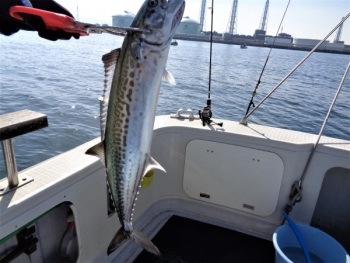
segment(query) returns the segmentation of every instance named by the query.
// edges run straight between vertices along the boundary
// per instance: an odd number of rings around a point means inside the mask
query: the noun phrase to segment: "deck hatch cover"
[[[276,208],[282,180],[284,167],[282,159],[275,153],[244,147],[233,145],[201,140],[194,140],[189,142],[186,148],[185,170],[184,175],[183,186],[185,191],[190,197],[204,201],[236,209],[261,216],[267,216],[272,214]],[[200,193],[205,193],[210,196],[210,199],[201,197]]]

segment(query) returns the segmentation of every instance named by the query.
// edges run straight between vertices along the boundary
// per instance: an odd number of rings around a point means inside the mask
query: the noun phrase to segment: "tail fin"
[[[108,255],[112,253],[115,250],[122,244],[129,239],[143,248],[149,252],[161,257],[161,254],[158,248],[143,234],[138,230],[134,228],[132,232],[128,233],[124,232],[122,228],[117,231],[117,232],[113,238],[108,248]]]
[[[131,234],[130,239],[134,242],[142,247],[149,252],[161,257],[161,254],[159,250],[143,233],[138,230],[134,228],[132,233]]]

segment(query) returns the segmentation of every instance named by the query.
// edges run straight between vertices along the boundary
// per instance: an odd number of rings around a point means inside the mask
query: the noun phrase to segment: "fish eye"
[[[158,5],[158,1],[156,0],[151,0],[148,2],[148,6],[154,8],[152,7],[156,7]]]

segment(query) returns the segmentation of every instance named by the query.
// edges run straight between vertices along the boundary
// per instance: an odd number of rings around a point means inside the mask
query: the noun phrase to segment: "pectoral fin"
[[[103,141],[88,149],[85,153],[86,154],[98,157],[98,159],[99,157],[101,161],[105,166],[105,156],[104,145],[104,141]]]
[[[175,86],[176,84],[175,78],[174,78],[172,74],[165,69],[164,70],[162,77],[162,80],[169,83],[170,84]]]
[[[149,157],[149,161],[144,173],[145,176],[150,170],[154,170],[156,169],[164,172],[165,174],[166,172],[166,170],[154,159],[150,156]]]

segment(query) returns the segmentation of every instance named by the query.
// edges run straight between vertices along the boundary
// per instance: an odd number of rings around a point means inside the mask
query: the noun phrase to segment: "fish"
[[[101,125],[101,142],[87,150],[86,154],[99,157],[106,167],[107,181],[121,226],[110,243],[106,253],[111,253],[127,240],[131,240],[149,252],[161,256],[159,249],[143,234],[133,226],[132,221],[134,206],[143,176],[151,170],[158,169],[165,172],[164,168],[150,156],[150,151],[156,110],[161,82],[166,81],[175,85],[175,78],[165,69],[171,42],[177,28],[181,21],[185,7],[185,0],[145,0],[130,26],[135,28],[146,29],[141,32],[128,32],[124,39],[122,47],[114,50],[102,57],[105,69],[104,94],[102,98],[100,117]]]

